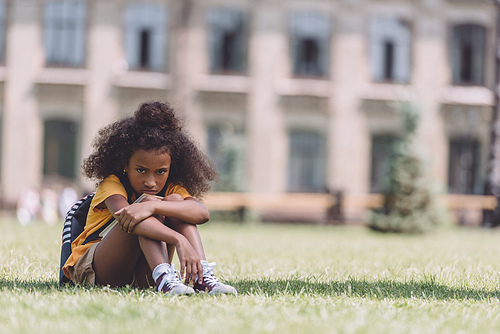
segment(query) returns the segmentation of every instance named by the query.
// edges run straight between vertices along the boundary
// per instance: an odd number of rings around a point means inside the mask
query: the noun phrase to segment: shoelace
[[[213,263],[208,263],[208,265],[204,266],[203,270],[203,274],[204,280],[210,287],[220,284],[220,283],[217,279],[213,274],[213,270],[216,264],[215,262],[211,262]]]
[[[220,283],[214,275],[209,276],[205,276],[204,274],[204,279],[207,284],[211,287],[213,287],[220,284]]]
[[[171,289],[175,288],[177,286],[182,285],[182,281],[179,279],[180,275],[179,271],[178,271],[174,269],[174,265],[172,263],[172,271],[166,272],[166,273],[165,277],[160,285],[165,284]]]

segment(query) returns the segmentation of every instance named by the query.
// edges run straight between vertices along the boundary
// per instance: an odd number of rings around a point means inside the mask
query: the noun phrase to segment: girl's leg
[[[185,223],[177,219],[169,219],[167,218],[165,223],[169,227],[185,236],[202,260],[201,262],[203,267],[203,279],[201,284],[195,283],[193,287],[196,291],[207,291],[210,295],[225,294],[232,294],[237,295],[237,292],[235,288],[229,285],[221,283],[215,276],[213,272],[216,263],[207,263],[200,235],[196,225]],[[170,258],[174,255],[169,254]]]
[[[134,269],[136,276],[136,280],[139,287],[148,288],[146,287],[155,286],[155,283],[152,274],[153,269],[159,264],[164,263],[169,263],[169,259],[166,252],[166,246],[164,242],[160,242],[144,237],[139,237],[139,243],[141,247],[142,253],[138,260]]]
[[[187,239],[202,261],[203,271],[203,280],[200,285],[197,281],[194,285],[194,289],[198,291],[207,291],[210,295],[225,294],[232,294],[237,295],[237,291],[234,287],[222,283],[217,279],[213,273],[215,263],[207,263],[202,242],[197,226],[193,224],[186,223],[178,219],[165,217],[164,224],[170,228],[183,235]],[[166,197],[162,200],[183,200],[182,196],[175,194]],[[174,247],[170,245],[167,245],[169,259],[173,259]]]
[[[152,271],[146,259],[143,254],[141,254],[138,260],[134,269],[136,276],[136,280],[138,287],[143,288],[148,288],[154,286],[155,286],[155,282],[152,276]]]
[[[172,218],[166,218],[165,224],[170,228],[183,235],[189,242],[193,248],[195,250],[202,260],[206,260],[206,259],[202,242],[197,226],[193,224],[186,223],[180,220]],[[173,246],[172,249],[169,248],[169,258],[173,259],[173,253],[175,249]],[[170,250],[172,253],[170,255]]]
[[[141,276],[147,272],[144,267],[140,260],[143,253],[149,267],[150,273],[157,264],[168,262],[169,263],[164,242],[154,240],[144,237],[137,236],[133,234],[126,233],[119,228],[115,227],[109,233],[99,244],[95,250],[93,265],[96,276],[96,283],[101,285],[122,286],[128,284],[132,281],[133,273],[137,266],[140,270],[137,274]]]
[[[175,246],[171,244],[166,244],[167,250],[167,255],[170,260],[170,264],[173,260],[173,258],[175,251]]]
[[[186,238],[202,260],[206,260],[206,259],[202,242],[197,226],[193,224],[186,223],[178,219],[166,217],[165,222],[164,220],[165,225],[186,237]],[[169,201],[180,201],[184,200],[183,197],[177,194],[172,194],[167,196],[162,200]],[[171,245],[167,245],[168,253],[169,258],[172,259],[174,254],[175,248]]]

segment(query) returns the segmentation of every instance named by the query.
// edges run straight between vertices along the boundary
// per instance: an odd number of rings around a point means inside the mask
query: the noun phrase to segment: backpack
[[[72,253],[71,244],[83,231],[85,226],[88,213],[92,200],[94,197],[95,193],[90,193],[75,203],[67,213],[64,222],[62,234],[62,241],[60,262],[59,283],[61,285],[72,282],[65,275],[62,269],[67,260]],[[113,218],[98,230],[87,237],[87,239],[82,243],[85,244],[98,238],[100,233],[115,219]]]

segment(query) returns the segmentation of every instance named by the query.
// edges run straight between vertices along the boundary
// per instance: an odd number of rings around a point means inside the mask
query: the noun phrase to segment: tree
[[[408,102],[403,102],[397,109],[403,120],[405,132],[403,138],[394,143],[386,186],[384,193],[384,208],[370,213],[368,220],[369,227],[374,230],[384,232],[421,233],[427,231],[437,224],[444,217],[436,205],[434,186],[426,170],[425,164],[416,144],[416,131],[419,121],[419,116],[413,105]]]

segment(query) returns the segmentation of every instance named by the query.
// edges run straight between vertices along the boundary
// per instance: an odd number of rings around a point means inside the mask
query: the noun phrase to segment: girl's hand
[[[202,284],[203,276],[203,268],[201,263],[201,259],[199,256],[187,240],[188,239],[183,238],[175,245],[180,263],[180,270],[181,280],[185,277],[184,282],[184,284],[188,285],[191,283],[195,284],[196,277],[198,274],[198,283]],[[184,277],[184,270],[186,272]]]
[[[115,216],[121,229],[127,233],[131,233],[135,225],[141,221],[153,215],[155,206],[151,201],[158,201],[158,199],[146,200],[146,199],[142,202],[138,203],[134,203],[119,210],[115,212]]]

